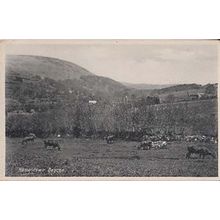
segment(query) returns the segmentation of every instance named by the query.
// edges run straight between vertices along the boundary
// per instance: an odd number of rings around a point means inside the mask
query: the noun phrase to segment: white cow
[[[165,149],[167,145],[167,142],[165,141],[155,141],[157,142],[152,142],[152,148],[155,149]]]

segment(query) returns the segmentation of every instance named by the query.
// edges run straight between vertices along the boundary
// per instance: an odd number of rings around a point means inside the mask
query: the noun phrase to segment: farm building
[[[95,100],[89,100],[89,104],[96,104],[98,102]]]

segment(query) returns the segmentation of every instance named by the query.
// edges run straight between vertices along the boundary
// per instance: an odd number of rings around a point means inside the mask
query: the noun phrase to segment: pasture
[[[124,177],[138,177],[161,176],[174,177],[178,176],[187,177],[211,177],[218,176],[218,160],[208,156],[203,159],[199,159],[196,155],[190,159],[185,158],[188,146],[204,146],[217,154],[217,144],[205,143],[189,143],[184,141],[178,142],[169,142],[166,149],[153,150],[137,150],[137,142],[126,141],[118,140],[111,144],[107,144],[105,140],[97,139],[88,139],[66,138],[60,140],[61,152],[53,148],[49,148],[45,149],[42,139],[37,138],[34,143],[33,141],[23,145],[21,144],[22,138],[6,138],[6,176],[85,176]]]

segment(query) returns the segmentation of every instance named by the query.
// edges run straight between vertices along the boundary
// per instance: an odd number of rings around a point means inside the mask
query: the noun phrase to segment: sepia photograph
[[[5,99],[5,144],[3,157],[1,161],[4,165],[3,178],[22,177],[80,177],[88,177],[123,178],[146,179],[152,177],[195,178],[199,177],[218,178],[218,96],[219,42],[215,40],[25,40],[5,41],[3,51]]]
[[[141,220],[148,218],[154,220],[219,219],[220,181],[219,120],[220,33],[219,24],[220,18],[219,1],[180,1],[146,0],[134,1],[114,0],[110,1],[92,0],[63,0],[49,1],[41,0],[34,2],[26,0],[17,1],[3,0],[1,4],[0,24],[0,203],[2,220],[34,220],[45,219],[110,220],[114,219]]]

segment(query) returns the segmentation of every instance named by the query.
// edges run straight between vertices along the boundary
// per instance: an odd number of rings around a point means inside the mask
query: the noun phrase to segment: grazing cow
[[[152,147],[152,141],[143,141],[138,145],[137,149],[140,150],[150,150]]]
[[[22,141],[22,145],[25,144],[27,144],[29,142],[34,142],[35,138],[36,140],[36,135],[32,133],[30,133],[29,136],[25,137]]]
[[[59,152],[61,149],[60,145],[57,140],[44,140],[44,147],[47,149],[48,146],[50,146],[54,148],[58,148]]]
[[[114,140],[114,136],[113,135],[109,135],[111,136],[107,136],[106,139],[105,137],[107,144],[112,144]]]
[[[165,149],[167,145],[167,142],[165,141],[155,141],[157,142],[152,142],[152,148],[155,149]]]
[[[213,157],[214,158],[215,158],[215,154],[210,151],[206,148],[202,147],[204,148],[196,148],[193,146],[191,146],[187,148],[188,152],[186,154],[186,158],[188,159],[190,158],[192,154],[196,154],[200,156],[198,157],[204,159],[205,157],[205,156],[209,155]]]

